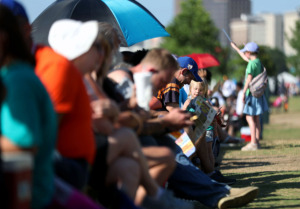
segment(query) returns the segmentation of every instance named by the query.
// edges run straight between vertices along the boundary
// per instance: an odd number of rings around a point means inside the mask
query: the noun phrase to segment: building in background
[[[288,38],[292,38],[292,31],[295,27],[296,21],[300,20],[300,11],[293,11],[285,13],[282,15],[279,14],[265,13],[254,16],[242,15],[240,19],[236,18],[231,21],[230,25],[231,39],[239,45],[251,41],[253,41],[260,45],[268,46],[272,48],[276,48],[282,51],[288,56],[294,55],[296,53],[294,49],[289,45]]]
[[[232,19],[230,26],[230,30],[232,39],[236,44],[240,45],[251,41],[255,42],[260,45],[264,45],[272,48],[276,48],[282,51],[284,50],[283,43],[284,38],[283,27],[283,19],[282,15],[273,14],[269,13],[254,16],[242,14],[240,18]]]
[[[264,24],[264,20],[255,16],[248,15],[244,14],[242,14],[240,18],[235,18],[231,20],[230,25],[230,30],[231,38],[237,45],[241,45],[246,43],[250,41],[254,41],[258,43],[259,44],[264,43],[265,39],[264,40],[265,35]]]
[[[229,26],[231,19],[235,18],[239,18],[242,14],[251,14],[251,1],[249,0],[203,0],[203,5],[204,7],[208,12],[215,25],[219,30],[220,31],[219,36],[219,40],[222,45],[222,46],[226,46],[230,45],[226,37],[222,31],[223,27],[224,28],[230,36],[230,28]],[[175,15],[177,15],[180,11],[180,3],[185,0],[175,0]]]
[[[282,51],[284,50],[283,47],[284,34],[283,29],[283,16],[279,14],[264,13],[266,14],[264,14],[259,15],[264,19],[265,23],[265,38],[264,45],[268,46],[272,48],[276,48]]]
[[[250,0],[203,0],[203,5],[210,14],[213,21],[214,21],[215,25],[219,30],[220,31],[219,36],[219,40],[222,46],[227,46],[230,44],[222,30],[224,28],[230,36],[230,21],[235,18],[239,18],[242,14],[251,14],[251,4]]]

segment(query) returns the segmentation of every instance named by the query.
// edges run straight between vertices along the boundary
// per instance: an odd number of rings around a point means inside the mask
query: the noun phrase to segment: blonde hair
[[[157,69],[159,71],[163,71],[169,69],[179,69],[179,64],[168,50],[159,48],[157,48],[149,51],[143,59],[142,58],[141,64],[150,64],[154,65]]]
[[[118,34],[116,29],[111,25],[109,23],[103,22],[98,22],[98,32],[97,41],[101,43],[104,53],[104,57],[102,65],[98,71],[97,74],[97,79],[100,83],[108,73],[111,66],[112,60],[112,58],[114,51],[118,50],[119,46],[115,43],[119,41],[119,39]]]
[[[204,93],[204,97],[207,98],[208,96],[208,84],[205,78],[204,79],[203,77],[201,82],[199,82],[192,80],[190,83],[189,91],[189,95],[187,96],[191,96],[191,90],[194,86],[199,85],[203,88]]]
[[[100,22],[98,23],[99,33],[103,35],[109,43],[109,44],[113,51],[114,50],[118,50],[120,46],[115,44],[119,44],[121,39],[118,33],[118,32],[113,26],[106,22]]]
[[[97,37],[95,41],[95,43],[100,43],[103,53],[103,60],[102,64],[98,70],[97,71],[97,76],[99,79],[103,79],[107,74],[109,70],[111,60],[110,58],[112,53],[112,49],[108,41],[105,36],[98,31],[98,33]]]

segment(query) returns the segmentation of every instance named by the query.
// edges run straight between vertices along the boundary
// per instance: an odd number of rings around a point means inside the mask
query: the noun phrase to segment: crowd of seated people
[[[206,81],[198,75],[198,67],[191,58],[175,58],[167,49],[153,49],[128,55],[126,62],[115,63],[115,57],[120,55],[119,49],[120,41],[116,30],[107,23],[92,21],[82,21],[67,19],[55,21],[50,29],[48,39],[50,47],[37,43],[33,43],[30,34],[30,25],[25,11],[21,4],[13,0],[0,1],[0,56],[1,94],[0,129],[1,137],[0,141],[2,154],[28,152],[33,158],[31,199],[29,208],[37,209],[60,208],[102,208],[189,209],[206,207],[213,208],[222,208],[241,207],[254,200],[258,192],[258,188],[253,186],[238,188],[234,188],[227,185],[235,182],[220,182],[212,176],[222,175],[214,170],[213,141],[213,134],[224,138],[222,124],[215,120],[202,136],[193,139],[201,162],[201,170],[181,150],[169,133],[191,127],[195,125],[191,118],[193,113],[179,108],[179,91],[186,83]],[[159,111],[146,109],[138,105],[134,75],[142,72],[149,72],[152,91],[150,96],[156,97],[163,107]],[[11,187],[0,171],[1,195]],[[1,206],[10,206],[9,198],[1,198]],[[199,91],[194,96],[202,95]]]

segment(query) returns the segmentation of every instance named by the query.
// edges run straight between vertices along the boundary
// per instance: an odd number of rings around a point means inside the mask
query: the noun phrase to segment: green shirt
[[[262,66],[260,61],[257,57],[255,60],[251,60],[249,61],[246,69],[245,77],[245,81],[244,85],[245,84],[248,76],[250,73],[253,77],[253,78],[255,77],[262,72]],[[250,94],[250,89],[248,88],[246,92],[246,96],[250,95],[251,93]]]

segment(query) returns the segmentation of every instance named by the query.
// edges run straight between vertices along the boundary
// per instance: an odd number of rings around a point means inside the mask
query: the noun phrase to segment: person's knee
[[[132,178],[137,180],[138,183],[140,178],[141,173],[141,169],[137,161],[134,160],[130,158],[122,157],[120,161],[119,159],[118,165],[120,168],[120,172],[122,176],[128,176]]]
[[[167,166],[171,168],[175,168],[176,164],[175,159],[175,155],[172,150],[167,147],[160,147],[160,148],[164,154],[164,162]]]
[[[114,133],[111,137],[112,142],[113,140],[117,139],[117,143],[121,145],[127,145],[138,144],[138,140],[137,136],[133,130],[124,127],[117,130]]]
[[[130,181],[132,181],[133,184],[137,184],[140,180],[141,172],[139,164],[134,160],[130,158],[125,157],[121,157],[119,158],[113,162],[109,168],[107,178],[107,183],[116,183],[114,182],[118,180],[116,179],[121,179],[121,181],[131,179]],[[135,183],[133,183],[134,180]]]

